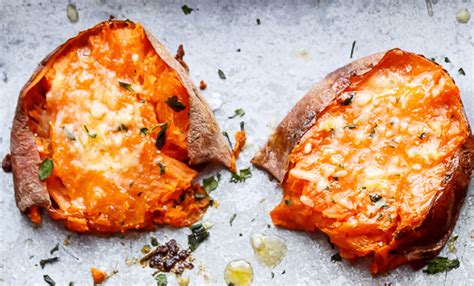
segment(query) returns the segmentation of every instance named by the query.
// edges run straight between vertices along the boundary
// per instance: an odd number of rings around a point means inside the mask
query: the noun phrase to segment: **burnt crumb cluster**
[[[159,245],[150,253],[149,258],[149,266],[156,269],[161,272],[173,272],[178,275],[182,274],[185,269],[193,269],[194,265],[188,260],[192,251],[189,249],[180,250],[180,249],[177,243],[174,239],[172,239],[163,245]]]

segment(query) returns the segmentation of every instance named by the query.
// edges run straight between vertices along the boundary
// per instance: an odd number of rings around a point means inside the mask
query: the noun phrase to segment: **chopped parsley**
[[[164,102],[172,109],[176,112],[179,112],[184,110],[185,108],[186,110],[186,106],[178,100],[177,96],[171,96]]]
[[[245,129],[245,122],[243,121],[240,122],[240,127],[241,131],[244,131]]]
[[[283,201],[286,203],[284,204],[288,206],[291,205],[291,200],[290,199],[286,199]]]
[[[226,137],[229,144],[231,148],[232,149],[233,149],[233,145],[227,132],[225,131],[223,131],[222,134]]]
[[[447,63],[451,63],[450,59],[448,57],[444,57],[444,61]]]
[[[54,263],[59,261],[59,257],[51,257],[53,258],[49,258],[40,260],[40,265],[43,270],[45,266],[45,265]]]
[[[168,123],[165,123],[161,125],[161,128],[159,132],[158,133],[156,140],[156,144],[155,144],[158,149],[160,149],[165,145],[166,141],[166,132],[168,127]]]
[[[155,285],[160,286],[167,286],[167,278],[166,274],[163,273],[159,273],[157,272],[153,274],[153,276],[157,284]]]
[[[226,78],[225,74],[224,73],[221,69],[218,69],[218,75],[220,79],[225,80]]]
[[[233,222],[235,219],[237,215],[235,212],[231,217],[229,221],[230,226],[232,226]]]
[[[166,165],[162,164],[164,163],[159,162],[158,164],[160,168],[160,175],[164,174],[166,171]]]
[[[463,68],[459,68],[458,71],[458,73],[464,76],[466,75],[466,74]]]
[[[232,119],[236,117],[243,117],[245,115],[245,111],[241,108],[236,109],[234,111],[234,115],[233,115],[227,118]]]
[[[383,198],[378,194],[371,194],[369,195],[371,202],[375,204],[377,202]]]
[[[241,169],[240,170],[239,174],[238,174],[235,172],[233,172],[231,177],[230,182],[235,183],[244,182],[249,178],[253,175],[252,174],[250,168],[249,166],[249,168]]]
[[[256,20],[257,25],[260,25],[261,23],[261,21],[258,17]]]
[[[140,133],[142,137],[145,137],[148,131],[149,131],[147,127],[144,127],[140,129]]]
[[[181,9],[185,15],[187,15],[191,13],[191,12],[195,10],[192,8],[191,8],[185,4],[186,5],[181,6]]]
[[[422,132],[418,137],[422,140],[426,137],[426,133],[424,132]]]
[[[118,126],[117,131],[126,132],[128,131],[128,127],[122,123]]]
[[[211,177],[203,179],[203,187],[204,189],[208,194],[215,190],[218,186],[218,181],[219,183],[220,176],[217,176],[217,180],[214,176],[211,176]],[[218,175],[220,175],[219,173]]]
[[[354,93],[351,92],[345,99],[340,102],[340,104],[346,106],[351,104],[354,97]]]
[[[427,267],[423,272],[432,275],[443,272],[447,272],[460,266],[460,261],[457,259],[452,259],[452,260],[445,257],[437,257],[430,261],[429,260]]]
[[[150,240],[150,244],[155,247],[159,245],[159,243],[156,237],[154,236],[152,236]]]
[[[126,83],[126,82],[119,81],[119,86],[124,89],[131,92],[135,92],[134,91],[130,83]]]
[[[331,256],[331,262],[338,262],[342,261],[342,257],[341,257],[339,252]]]
[[[192,233],[188,236],[188,245],[192,252],[193,251],[204,241],[209,237],[209,233],[207,229],[201,224],[203,223],[198,223],[191,226],[190,229]]]
[[[48,275],[43,275],[44,281],[50,286],[55,286],[56,284],[56,282]]]
[[[49,159],[50,158],[45,158],[42,162],[39,168],[39,179],[42,181],[46,180],[51,174],[54,167],[54,165],[53,160]]]
[[[87,126],[85,125],[84,124],[84,128],[87,134],[90,138],[95,138],[97,137],[97,133],[93,132],[90,132]]]
[[[51,256],[54,252],[55,252],[59,250],[59,243],[57,243],[50,251]]]
[[[355,50],[356,41],[353,41],[350,54],[350,58],[352,59],[353,58],[354,48]]]

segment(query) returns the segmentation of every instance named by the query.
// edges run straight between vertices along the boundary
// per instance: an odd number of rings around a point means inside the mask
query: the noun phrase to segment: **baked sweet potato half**
[[[64,221],[66,227],[73,231],[102,233],[121,232],[131,229],[149,229],[158,224],[177,226],[189,225],[201,217],[208,206],[209,198],[201,186],[192,184],[198,173],[191,165],[213,162],[229,167],[233,164],[232,154],[206,101],[193,84],[187,72],[146,29],[134,22],[110,20],[82,32],[59,47],[43,60],[20,94],[11,134],[11,161],[17,206],[23,212],[28,212],[33,221],[40,221],[39,208],[44,208],[53,219]]]
[[[309,91],[282,121],[266,144],[253,158],[253,163],[266,170],[282,183],[284,191],[284,199],[271,213],[272,220],[278,226],[292,229],[324,232],[339,249],[341,257],[351,260],[364,256],[374,255],[370,269],[373,274],[382,273],[407,263],[419,268],[440,252],[452,232],[467,192],[473,163],[473,138],[463,108],[459,90],[450,76],[441,66],[421,56],[398,49],[394,49],[357,60],[331,73]]]

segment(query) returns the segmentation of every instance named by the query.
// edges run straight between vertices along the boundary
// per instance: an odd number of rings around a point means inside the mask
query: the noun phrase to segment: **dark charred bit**
[[[199,86],[200,90],[205,90],[207,87],[207,83],[203,80],[202,81],[201,79],[200,84]]]
[[[175,58],[187,72],[189,72],[189,68],[186,63],[185,63],[183,59],[185,54],[184,48],[182,44],[180,44],[176,53]]]
[[[143,258],[142,257],[142,261],[148,261],[148,265],[153,268],[160,272],[172,272],[177,275],[181,275],[186,269],[193,269],[194,267],[191,261],[191,249],[186,249],[180,250],[180,247],[174,239],[172,239],[165,244],[159,245]]]
[[[11,156],[10,154],[6,154],[2,162],[2,168],[4,172],[8,173],[12,172],[12,167]]]

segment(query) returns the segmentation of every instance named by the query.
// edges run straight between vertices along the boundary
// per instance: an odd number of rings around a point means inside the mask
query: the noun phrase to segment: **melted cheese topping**
[[[54,163],[54,174],[48,181],[48,190],[58,207],[49,210],[53,218],[66,220],[66,226],[77,231],[111,232],[150,227],[154,224],[166,223],[177,226],[189,224],[198,218],[207,205],[207,199],[194,203],[191,184],[197,173],[181,161],[187,161],[187,144],[186,140],[188,125],[189,97],[177,74],[160,59],[149,42],[140,26],[118,28],[107,25],[97,35],[91,36],[83,46],[70,49],[54,62],[45,76],[48,86],[46,97],[46,109],[49,119],[49,138],[38,136],[39,149],[43,157],[52,156]],[[173,95],[187,108],[178,112],[164,102]],[[156,148],[156,139],[164,123],[168,125],[163,148]]]
[[[290,158],[290,169],[284,183],[285,201],[271,212],[274,223],[290,228],[313,230],[317,228],[328,234],[332,242],[339,246],[342,257],[353,258],[369,254],[387,246],[395,246],[394,236],[397,232],[419,226],[428,213],[430,206],[444,179],[449,159],[468,136],[468,128],[463,113],[458,89],[447,73],[439,66],[419,56],[395,50],[386,54],[383,60],[367,74],[351,78],[351,84],[338,99],[329,105],[292,151]]]

